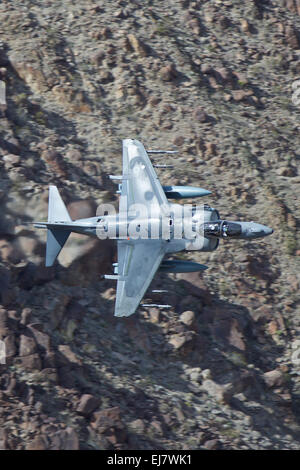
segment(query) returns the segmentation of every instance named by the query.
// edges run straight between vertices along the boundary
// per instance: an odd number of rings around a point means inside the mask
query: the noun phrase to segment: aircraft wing
[[[142,143],[137,140],[125,139],[123,142],[123,164],[122,187],[120,202],[120,212],[127,212],[132,204],[142,204],[148,207],[151,207],[165,215],[169,215],[169,204],[167,198],[145,149]]]
[[[167,242],[164,240],[146,240],[138,239],[136,240],[118,240],[118,275],[115,310],[115,317],[128,316],[134,313],[143,297],[153,278],[164,256]]]

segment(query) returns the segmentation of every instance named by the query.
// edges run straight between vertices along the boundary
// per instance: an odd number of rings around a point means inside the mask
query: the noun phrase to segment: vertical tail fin
[[[62,228],[58,226],[58,228],[52,228],[47,230],[46,259],[46,266],[49,267],[53,265],[56,259],[68,238],[71,231]],[[56,186],[51,185],[49,188],[48,218],[48,222],[70,222],[72,221],[67,210],[65,205],[61,198]]]
[[[45,264],[47,268],[53,265],[56,259],[68,238],[70,234],[70,230],[52,229],[48,229],[47,232],[46,258],[46,262]]]

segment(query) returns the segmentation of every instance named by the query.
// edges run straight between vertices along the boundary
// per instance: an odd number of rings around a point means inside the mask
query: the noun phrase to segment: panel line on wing
[[[129,269],[132,258],[133,252],[133,246],[128,244],[127,245],[128,247],[126,251],[126,257],[124,265],[124,276],[127,276],[128,274]]]

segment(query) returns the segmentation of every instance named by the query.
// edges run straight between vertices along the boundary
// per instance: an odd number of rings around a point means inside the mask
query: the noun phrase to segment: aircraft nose
[[[273,229],[267,226],[258,223],[252,222],[240,222],[240,225],[242,230],[242,234],[241,238],[257,238],[264,237],[273,233]]]
[[[266,236],[272,234],[274,232],[273,229],[267,226],[264,226],[264,232]]]
[[[253,223],[251,229],[251,231],[253,235],[253,237],[263,237],[269,235],[273,233],[273,229],[267,226],[261,224],[255,223]]]

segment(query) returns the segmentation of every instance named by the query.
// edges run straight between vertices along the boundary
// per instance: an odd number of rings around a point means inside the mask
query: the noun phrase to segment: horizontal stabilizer
[[[72,220],[60,195],[56,186],[52,185],[49,188],[48,217],[48,223],[44,225],[48,227],[47,234],[46,257],[46,266],[48,267],[52,266],[54,262],[68,238],[71,230],[67,228],[61,228],[61,224],[59,228],[56,228],[54,223],[62,222],[66,224],[63,225],[68,225],[68,223],[72,223]],[[50,229],[49,224],[51,227]]]
[[[46,267],[52,266],[54,262],[68,238],[71,232],[70,230],[54,229],[48,229],[47,234],[46,257]]]
[[[56,186],[52,185],[49,188],[49,192],[48,215],[48,222],[55,222],[66,221],[71,222],[72,220],[70,217],[65,205],[60,195]]]

